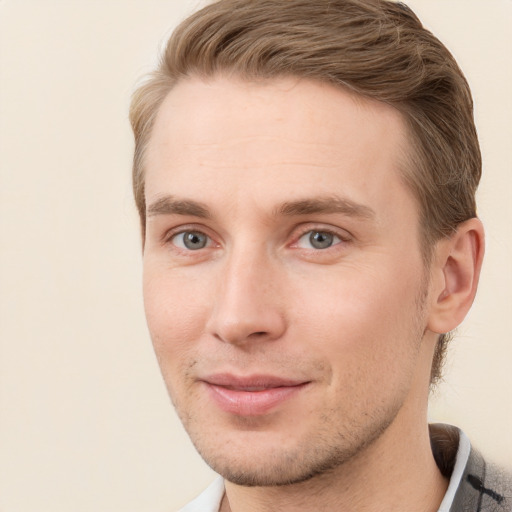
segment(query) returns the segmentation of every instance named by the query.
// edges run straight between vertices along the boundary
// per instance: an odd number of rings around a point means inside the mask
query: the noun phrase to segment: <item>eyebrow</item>
[[[369,207],[345,198],[341,198],[337,196],[329,196],[327,197],[316,197],[284,202],[274,210],[274,216],[295,216],[316,214],[340,213],[351,217],[369,220],[375,218],[375,211]],[[159,215],[181,215],[192,216],[200,218],[211,218],[212,216],[208,208],[205,204],[193,200],[183,199],[178,199],[172,196],[164,196],[149,205],[147,209],[147,217]]]
[[[147,216],[149,217],[159,215],[170,215],[172,214],[192,216],[202,218],[210,218],[211,214],[206,205],[192,200],[182,199],[184,200],[177,199],[172,196],[166,196],[158,199],[147,207]]]
[[[371,220],[376,216],[375,211],[371,208],[365,205],[360,204],[348,199],[335,196],[323,197],[311,198],[283,203],[275,212],[279,215],[288,216],[329,213],[340,213],[351,217],[360,218],[366,220]]]

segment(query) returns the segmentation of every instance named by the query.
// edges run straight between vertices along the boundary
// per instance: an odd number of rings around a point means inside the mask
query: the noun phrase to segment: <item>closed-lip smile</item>
[[[232,374],[225,373],[210,375],[200,380],[206,385],[211,398],[218,407],[225,412],[243,416],[255,416],[262,415],[271,411],[307,387],[311,381],[290,379],[269,375],[236,376]]]

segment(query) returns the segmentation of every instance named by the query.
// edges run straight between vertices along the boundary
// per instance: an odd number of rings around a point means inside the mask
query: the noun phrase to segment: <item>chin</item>
[[[241,436],[235,434],[229,437],[215,436],[215,441],[204,439],[203,435],[195,439],[192,432],[191,438],[197,450],[210,467],[228,481],[241,486],[252,487],[273,487],[299,484],[334,473],[362,455],[368,447],[374,443],[388,427],[391,421],[373,425],[363,432],[359,431],[357,436],[352,435],[348,436],[339,431],[333,437],[331,432],[317,431],[315,435],[305,433],[301,436],[282,438],[273,438],[272,433],[267,431],[255,432],[247,432]]]
[[[312,462],[301,458],[299,460],[289,457],[284,457],[279,459],[275,458],[263,464],[256,464],[253,462],[245,463],[231,464],[227,461],[210,460],[205,459],[212,469],[222,476],[228,481],[240,486],[251,487],[275,487],[299,484],[333,471],[333,470],[342,465],[345,459],[344,457],[331,457],[331,460],[318,461]]]

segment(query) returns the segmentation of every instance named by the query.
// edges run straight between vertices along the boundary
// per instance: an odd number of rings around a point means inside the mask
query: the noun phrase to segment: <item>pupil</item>
[[[185,233],[184,240],[184,244],[187,248],[192,249],[200,249],[205,247],[206,243],[206,236],[200,233],[193,232]]]
[[[333,241],[333,235],[329,233],[321,232],[313,232],[310,236],[310,241],[312,246],[318,249],[322,249],[327,248],[331,246]]]

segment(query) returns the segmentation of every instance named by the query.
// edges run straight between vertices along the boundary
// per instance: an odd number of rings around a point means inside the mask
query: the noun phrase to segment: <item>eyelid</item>
[[[296,246],[301,238],[308,233],[317,231],[318,232],[328,233],[337,237],[343,242],[349,242],[353,240],[352,234],[345,229],[339,228],[329,225],[318,223],[309,223],[300,226],[293,231],[292,237],[292,241],[291,246]]]
[[[176,226],[165,231],[164,232],[161,238],[161,242],[165,245],[172,243],[173,238],[180,234],[188,232],[197,232],[205,235],[209,239],[208,245],[204,248],[208,248],[214,246],[219,246],[220,244],[216,241],[216,237],[212,233],[206,226],[190,223]],[[175,246],[177,249],[181,249],[179,247]]]
[[[290,236],[292,240],[287,245],[290,247],[297,247],[300,239],[305,235],[313,231],[323,232],[328,233],[337,237],[343,242],[349,243],[354,239],[353,235],[345,229],[322,223],[304,223],[294,228]],[[161,237],[161,243],[164,245],[172,244],[172,239],[178,235],[187,232],[199,232],[205,235],[209,240],[208,245],[203,249],[222,246],[222,241],[219,241],[219,236],[203,224],[190,223],[176,226],[164,231]],[[330,247],[334,247],[340,244],[339,242]],[[309,249],[313,251],[319,251],[319,249]],[[173,244],[176,249],[180,250],[180,248]]]
[[[334,247],[343,242],[343,240],[338,236],[336,234],[318,230],[310,230],[300,237],[297,242],[297,247],[301,249],[310,250],[318,250],[325,251]],[[319,233],[329,236],[329,243],[331,244],[324,247],[315,247],[311,239],[312,235]],[[310,245],[311,247],[307,246]]]
[[[170,242],[176,247],[181,250],[186,251],[191,251],[196,252],[208,248],[212,246],[213,241],[210,236],[204,233],[200,232],[196,230],[185,230],[187,231],[182,231],[175,234],[170,238]],[[187,234],[201,235],[204,236],[205,242],[204,246],[193,249],[189,247],[186,247],[185,238]]]

